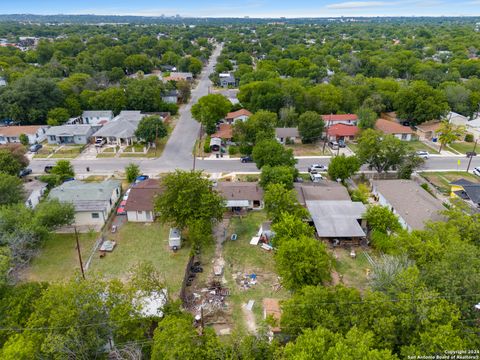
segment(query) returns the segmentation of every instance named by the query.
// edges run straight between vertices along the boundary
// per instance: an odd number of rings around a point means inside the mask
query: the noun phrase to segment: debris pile
[[[204,316],[210,315],[227,308],[227,304],[225,302],[226,297],[230,295],[229,289],[222,286],[221,281],[214,280],[209,283],[208,287],[200,290],[200,293],[194,293],[189,297],[188,306],[189,310],[195,313],[200,314],[202,308],[203,308]]]
[[[234,277],[237,283],[242,290],[247,290],[256,285],[257,283],[257,274],[254,273],[250,274],[243,274],[239,271]]]

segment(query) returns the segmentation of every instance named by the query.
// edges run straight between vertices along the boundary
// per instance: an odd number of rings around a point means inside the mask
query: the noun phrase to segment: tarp
[[[249,201],[247,200],[227,200],[226,205],[226,207],[249,207]]]

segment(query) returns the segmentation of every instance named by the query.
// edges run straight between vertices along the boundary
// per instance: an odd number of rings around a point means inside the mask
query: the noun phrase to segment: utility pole
[[[78,235],[77,230],[75,225],[74,227],[76,242],[76,246],[79,260],[82,276],[85,281],[85,275],[83,265],[80,248]]]
[[[195,145],[194,149],[193,158],[193,171],[195,171],[196,167],[196,160],[197,152],[197,148]],[[201,142],[202,130],[202,125],[200,125],[200,127],[198,135],[198,148],[200,149]]]
[[[158,124],[156,125],[155,134],[155,158],[157,155],[158,139]]]
[[[327,121],[327,126],[325,132],[326,133],[323,147],[323,153],[324,155],[325,151],[326,144],[328,140],[328,133],[329,127],[331,124],[331,118],[332,114],[330,114],[330,117],[328,123]]]
[[[475,140],[474,148],[472,152],[468,155],[469,159],[468,165],[467,168],[467,172],[469,171],[472,159],[475,153],[476,148],[478,140],[479,139]]]

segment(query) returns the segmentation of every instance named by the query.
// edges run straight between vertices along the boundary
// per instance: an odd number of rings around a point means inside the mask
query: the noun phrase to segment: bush
[[[252,145],[240,145],[239,150],[240,150],[240,154],[245,155],[249,155],[251,154],[253,149]]]
[[[474,140],[473,134],[469,134],[469,133],[465,135],[465,142],[473,142]]]
[[[238,154],[239,150],[238,147],[234,146],[229,146],[228,151],[229,155],[234,155]]]
[[[211,138],[210,135],[207,135],[205,139],[204,146],[204,151],[205,153],[209,153],[211,152],[210,145]]]

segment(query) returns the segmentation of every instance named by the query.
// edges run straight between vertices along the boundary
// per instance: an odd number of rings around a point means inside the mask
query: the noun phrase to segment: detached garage
[[[133,186],[130,191],[125,208],[127,215],[127,220],[131,222],[152,222],[155,220],[154,201],[155,197],[161,192],[159,180],[153,179],[148,179]]]

